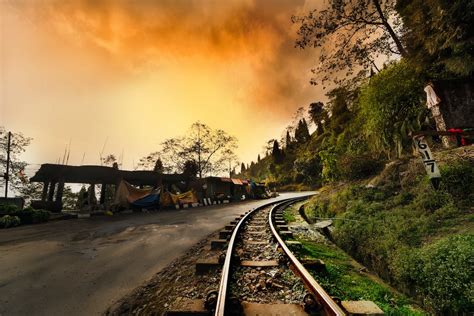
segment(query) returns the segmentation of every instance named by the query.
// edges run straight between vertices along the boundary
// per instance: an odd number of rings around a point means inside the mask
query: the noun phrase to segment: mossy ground
[[[299,240],[302,244],[302,248],[297,253],[300,258],[317,259],[324,261],[326,269],[325,273],[309,270],[322,287],[327,291],[329,295],[340,298],[342,300],[369,300],[375,303],[388,315],[427,315],[423,310],[414,307],[413,302],[406,297],[390,287],[377,277],[367,272],[364,267],[359,264],[341,249],[327,241],[321,240],[317,241],[300,238],[296,236],[293,240]],[[283,215],[286,221],[291,224],[298,220],[298,205],[287,208]]]
[[[388,286],[377,280],[377,278],[365,272],[359,271],[362,269],[353,260],[352,258],[336,247],[332,245],[309,241],[301,241],[303,245],[301,252],[303,256],[322,260],[325,262],[326,272],[318,272],[310,271],[323,288],[327,291],[329,295],[337,297],[343,300],[369,300],[375,303],[388,315],[428,315],[419,309],[415,309],[412,301],[408,300],[405,296],[396,292]]]

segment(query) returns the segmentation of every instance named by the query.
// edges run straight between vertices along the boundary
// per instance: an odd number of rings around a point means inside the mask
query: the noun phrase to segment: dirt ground
[[[218,291],[221,273],[221,268],[215,269],[211,272],[201,275],[195,275],[195,264],[197,260],[208,258],[218,255],[221,251],[210,250],[210,240],[214,239],[218,239],[218,232],[215,232],[195,245],[184,254],[175,260],[144,284],[137,288],[131,293],[114,304],[106,311],[105,315],[161,315],[167,310],[173,309],[176,302],[183,298],[196,299],[205,299],[206,294],[210,291],[214,290]]]

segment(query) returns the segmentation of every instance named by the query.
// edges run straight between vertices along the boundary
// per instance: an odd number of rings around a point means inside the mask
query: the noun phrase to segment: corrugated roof
[[[231,181],[232,179],[233,184],[239,185],[243,185],[242,181],[239,179],[233,179],[232,177]]]

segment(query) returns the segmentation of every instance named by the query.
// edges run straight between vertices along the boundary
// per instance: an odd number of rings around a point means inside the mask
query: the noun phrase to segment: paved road
[[[0,231],[0,315],[86,315],[101,314],[113,303],[141,284],[182,254],[194,244],[249,209],[268,202],[268,201],[249,201],[237,203],[183,210],[162,211],[157,213],[125,214],[111,217],[96,217],[87,219],[60,221],[14,228]],[[309,193],[285,193],[276,199],[308,194]]]

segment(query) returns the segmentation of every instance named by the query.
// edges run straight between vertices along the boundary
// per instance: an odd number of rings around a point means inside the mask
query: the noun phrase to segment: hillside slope
[[[313,221],[329,218],[333,218],[335,227],[332,236],[336,244],[400,290],[418,299],[427,309],[439,314],[474,311],[474,218],[473,214],[474,198],[474,145],[451,150],[436,152],[435,157],[441,169],[442,179],[439,190],[433,189],[418,157],[389,163],[380,174],[366,181],[340,183],[322,188],[319,195],[313,198],[305,209],[307,216]]]

